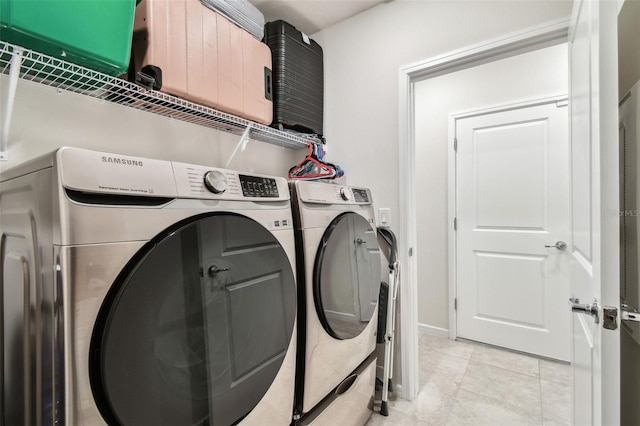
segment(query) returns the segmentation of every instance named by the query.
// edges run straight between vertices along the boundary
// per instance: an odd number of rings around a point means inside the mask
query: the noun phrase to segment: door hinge
[[[457,152],[457,148],[458,144],[457,138],[454,138],[454,144],[453,142],[454,150],[455,151]]]
[[[457,298],[454,298],[454,310],[457,310]]]
[[[409,257],[413,256],[413,249],[411,246],[408,251],[408,255]]]
[[[454,218],[453,224],[454,230],[457,230],[457,218]]]

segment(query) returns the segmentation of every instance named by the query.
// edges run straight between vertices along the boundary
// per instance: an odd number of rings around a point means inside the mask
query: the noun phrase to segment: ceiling
[[[388,2],[392,0],[248,0],[264,14],[266,22],[282,19],[293,25],[305,34],[310,35],[336,23],[351,17],[378,4]]]

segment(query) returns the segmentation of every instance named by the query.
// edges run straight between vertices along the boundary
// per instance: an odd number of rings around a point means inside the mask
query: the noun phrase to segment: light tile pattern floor
[[[450,340],[443,336],[421,333],[419,340],[420,391],[416,399],[411,402],[389,395],[389,417],[381,416],[376,410],[366,426],[413,425],[569,425],[571,420],[571,367],[567,364],[550,361],[473,342]]]

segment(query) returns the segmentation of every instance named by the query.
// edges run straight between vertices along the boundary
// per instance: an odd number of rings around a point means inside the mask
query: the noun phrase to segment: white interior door
[[[565,102],[556,101],[456,119],[457,156],[456,169],[457,263],[457,336],[557,359],[570,360],[570,314],[567,309],[570,242],[568,114]]]
[[[356,249],[355,255],[356,257],[357,281],[356,279],[360,320],[367,323],[373,317],[376,308],[379,295],[379,286],[366,285],[366,283],[377,282],[381,280],[377,279],[379,275],[377,266],[379,265],[380,251],[377,241],[377,232],[375,227],[367,226],[365,222],[354,222]]]
[[[579,425],[620,424],[619,331],[603,329],[603,305],[619,307],[619,218],[616,213],[619,207],[619,193],[617,79],[617,4],[613,1],[575,0],[569,33],[570,71],[570,119],[572,171],[572,229],[574,245],[571,255],[571,286],[572,298],[579,299],[581,303],[592,303],[599,317],[577,312],[573,318],[573,423]]]

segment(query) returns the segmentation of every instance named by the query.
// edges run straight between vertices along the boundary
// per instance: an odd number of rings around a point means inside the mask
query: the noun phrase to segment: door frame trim
[[[511,33],[422,61],[404,66],[399,69],[399,117],[399,181],[400,185],[399,198],[400,221],[399,226],[399,260],[404,266],[403,282],[400,288],[400,300],[410,302],[400,308],[400,354],[402,366],[401,374],[402,386],[399,390],[403,397],[409,400],[414,400],[418,392],[418,345],[417,266],[416,259],[418,252],[416,236],[417,222],[416,214],[415,117],[414,86],[418,81],[439,76],[474,66],[523,53],[567,42],[568,38],[569,18],[567,17]],[[451,313],[454,309],[452,297],[449,302],[450,322]],[[448,206],[450,218],[453,209],[449,198]],[[448,149],[450,157],[453,150],[452,142]],[[449,249],[449,259],[453,258],[451,245]],[[449,281],[451,281],[451,266],[449,266]],[[450,323],[449,337],[452,338]]]
[[[507,104],[478,108],[449,115],[448,130],[448,140],[453,141],[457,136],[456,131],[457,121],[460,120],[490,114],[503,112],[561,102],[568,102],[568,93],[561,94],[529,99]],[[449,282],[448,288],[449,300],[449,305],[454,306],[457,295],[457,233],[451,226],[448,230],[449,262],[448,260]],[[449,223],[453,223],[457,210],[457,164],[455,151],[450,148],[448,159],[448,191],[447,195],[448,203],[448,219]],[[455,309],[449,309],[449,328],[448,335],[451,340],[457,338],[457,318]]]

